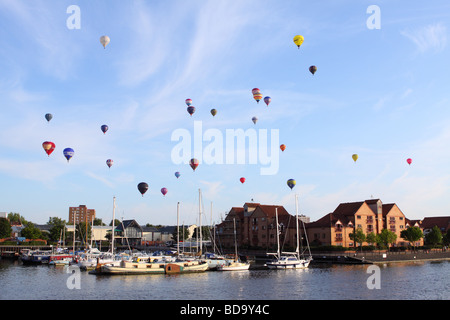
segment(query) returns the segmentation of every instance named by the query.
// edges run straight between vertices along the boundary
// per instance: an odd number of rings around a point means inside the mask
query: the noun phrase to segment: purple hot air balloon
[[[165,188],[165,187],[161,189],[161,193],[163,194],[164,197],[166,195],[168,191],[167,188]]]

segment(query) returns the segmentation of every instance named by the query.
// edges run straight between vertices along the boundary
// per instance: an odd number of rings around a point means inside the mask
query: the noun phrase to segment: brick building
[[[80,223],[84,222],[87,223],[91,223],[95,217],[95,209],[88,209],[85,205],[81,205],[77,207],[69,207],[69,223]]]
[[[400,233],[409,226],[405,216],[395,203],[388,204],[384,204],[378,199],[372,199],[358,202],[344,203],[339,204],[335,210],[316,221],[307,224],[307,233],[311,244],[340,246],[347,247],[354,247],[355,243],[350,239],[349,234],[360,228],[365,235],[372,233],[379,234],[384,229],[388,229],[397,235],[396,246],[408,245],[408,243],[400,237]],[[363,243],[363,245],[368,245],[368,243]]]

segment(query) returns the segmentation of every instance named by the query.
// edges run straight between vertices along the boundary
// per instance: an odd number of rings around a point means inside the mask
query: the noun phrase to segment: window
[[[361,216],[359,215],[358,214],[357,219],[361,219]]]

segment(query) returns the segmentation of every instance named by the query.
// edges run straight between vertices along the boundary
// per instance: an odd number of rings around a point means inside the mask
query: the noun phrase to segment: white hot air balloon
[[[101,36],[100,39],[100,41],[104,48],[106,48],[106,47],[109,43],[110,42],[110,38],[107,36]]]

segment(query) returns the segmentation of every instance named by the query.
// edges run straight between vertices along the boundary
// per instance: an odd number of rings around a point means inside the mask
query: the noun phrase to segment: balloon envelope
[[[252,88],[252,93],[253,95],[259,93],[260,93],[260,89],[258,88],[254,88],[253,90]]]
[[[105,134],[108,130],[110,128],[106,125],[102,125],[101,127],[101,131]]]
[[[317,70],[317,67],[313,65],[314,66],[310,66],[309,69],[309,71],[314,75]]]
[[[109,168],[113,165],[113,160],[112,159],[108,159],[107,161],[106,159],[106,163]]]
[[[179,173],[181,172],[175,172],[176,179],[177,178],[179,178],[181,174]]]
[[[292,188],[296,185],[296,181],[293,179],[289,179],[287,182],[287,184],[290,188],[292,191]]]
[[[110,40],[111,39],[107,36],[105,35],[100,37],[100,41],[104,48],[109,44]]]
[[[267,95],[264,99],[264,102],[266,103],[267,107],[271,101],[271,98],[268,96]]]
[[[256,123],[258,120],[258,119],[256,116],[252,118],[253,123],[256,124]]]
[[[192,116],[192,115],[195,111],[195,107],[193,106],[189,106],[187,109],[188,113]]]
[[[261,100],[263,96],[261,93],[257,93],[253,95],[255,100],[257,101],[258,104],[260,100]]]
[[[358,155],[357,154],[353,154],[352,157],[352,159],[356,162],[358,158]]]
[[[148,190],[148,184],[144,182],[140,182],[142,183],[139,183],[137,187],[139,191],[142,195],[143,197],[144,193]]]
[[[214,117],[217,113],[217,110],[215,109],[211,109],[211,113]]]
[[[167,188],[163,188],[162,187],[161,192],[164,196],[166,195],[168,191]]]
[[[191,106],[192,104],[192,99],[186,99],[185,102],[187,106]]]
[[[412,163],[412,159],[410,158],[409,159],[408,157],[407,162],[409,165]]]
[[[52,114],[48,113],[45,115],[45,117],[48,122],[53,118]]]
[[[190,163],[191,168],[195,171],[199,164],[199,161],[197,159],[193,158],[194,159],[191,159],[189,163]]]
[[[280,148],[283,152],[286,148],[286,147],[283,143],[281,146],[280,144]]]
[[[304,40],[304,37],[300,35],[296,35],[293,39],[294,43],[298,46],[299,49],[302,44]]]
[[[44,149],[48,156],[53,152],[55,148],[55,144],[53,142],[45,141],[42,145]]]
[[[71,148],[65,148],[63,151],[63,153],[68,162],[72,158],[74,154],[74,150]]]
[[[241,183],[243,183],[247,180],[243,177],[241,177],[240,180]]]

